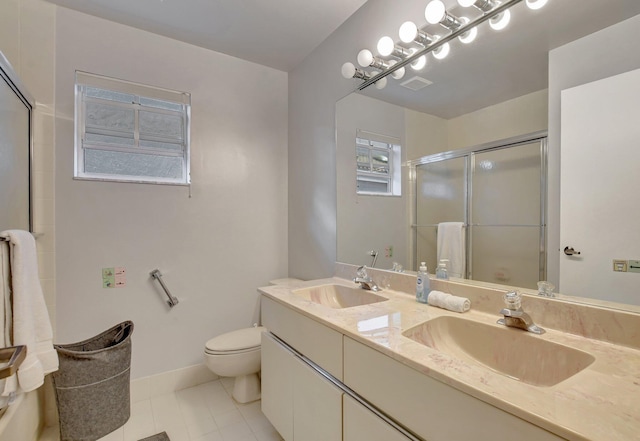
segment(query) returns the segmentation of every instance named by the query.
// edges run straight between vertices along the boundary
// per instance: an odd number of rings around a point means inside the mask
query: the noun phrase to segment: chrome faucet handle
[[[358,278],[367,279],[368,277],[368,275],[366,269],[367,269],[366,265],[361,265],[363,266],[358,267],[356,273],[356,277]]]
[[[503,298],[505,302],[507,308],[513,311],[521,310],[521,294],[517,291],[511,291],[504,294]]]
[[[509,327],[519,328],[537,334],[541,334],[546,333],[544,329],[536,325],[530,315],[522,310],[521,305],[521,294],[517,291],[506,292],[503,298],[505,299],[506,308],[501,309],[500,314],[504,316],[496,322]]]

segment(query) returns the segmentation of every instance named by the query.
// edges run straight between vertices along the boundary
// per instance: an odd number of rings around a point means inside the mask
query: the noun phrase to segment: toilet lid
[[[235,352],[259,347],[261,343],[261,333],[267,329],[264,327],[252,327],[226,333],[210,339],[206,344],[206,351],[218,353],[221,352]]]

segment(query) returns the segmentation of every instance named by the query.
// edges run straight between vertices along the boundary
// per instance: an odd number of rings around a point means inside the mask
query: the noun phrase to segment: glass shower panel
[[[540,212],[541,190],[541,141],[518,146],[475,154],[472,184],[472,213],[471,224],[496,225],[539,225],[541,216]]]
[[[437,262],[437,224],[441,222],[464,222],[466,210],[466,157],[459,157],[420,165],[416,166],[416,261],[418,266],[421,261],[426,261],[430,273],[434,273]]]
[[[530,227],[487,227],[475,226],[472,232],[472,262],[473,280],[502,284],[535,289],[539,278],[540,244],[540,228]]]
[[[469,237],[470,245],[472,279],[477,280],[533,288],[540,279],[540,260],[543,231],[541,207],[542,150],[540,140],[527,144],[475,154],[473,159],[471,208]]]

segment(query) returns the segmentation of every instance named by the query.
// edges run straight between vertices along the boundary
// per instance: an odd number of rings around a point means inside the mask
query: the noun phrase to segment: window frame
[[[83,180],[171,185],[187,186],[191,184],[190,169],[190,147],[191,97],[189,93],[170,90],[80,71],[76,71],[75,85],[74,138],[74,179]],[[89,172],[85,168],[85,153],[86,149],[137,154],[148,154],[157,157],[175,157],[181,159],[182,177],[177,178]],[[87,127],[86,123],[87,103],[101,103],[133,110],[134,123],[133,134],[133,145],[129,146],[96,142],[86,142]],[[141,135],[139,116],[140,112],[178,116],[182,119],[182,137],[156,137],[147,134],[143,134],[143,140],[153,142],[174,141],[176,146],[181,145],[180,149],[173,150],[140,145]],[[86,92],[88,88],[99,89],[136,96],[131,104],[88,96]],[[141,104],[141,98],[179,105],[182,110],[176,111]],[[102,134],[113,135],[117,130],[104,129]],[[95,128],[90,134],[100,134],[101,128]]]

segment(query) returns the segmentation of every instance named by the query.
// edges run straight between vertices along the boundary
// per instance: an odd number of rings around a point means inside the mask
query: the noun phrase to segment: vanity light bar
[[[494,29],[503,29],[508,21],[509,13],[508,9],[525,0],[508,0],[504,1],[492,0],[458,0],[461,5],[474,6],[484,14],[473,20],[462,17],[458,18],[448,13],[446,9],[442,13],[442,0],[432,0],[425,9],[425,17],[431,22],[438,18],[434,23],[439,23],[451,30],[450,34],[443,36],[432,36],[420,30],[411,22],[412,26],[406,23],[401,27],[400,36],[403,43],[413,43],[421,47],[408,49],[395,43],[390,37],[384,37],[380,39],[378,46],[382,46],[381,56],[397,58],[397,62],[391,63],[385,68],[380,64],[381,72],[366,73],[369,78],[354,75],[350,76],[345,75],[344,66],[351,63],[343,64],[343,77],[348,78],[357,78],[365,80],[355,90],[362,90],[400,69],[412,64],[417,67],[423,63],[418,60],[429,53],[442,54],[449,47],[449,42],[456,38],[467,43],[474,39],[478,26],[486,21],[494,20],[490,23]],[[528,6],[533,9],[532,5],[538,8],[545,4],[548,0],[526,0]],[[429,17],[427,17],[427,10],[429,10]],[[413,36],[412,40],[408,36]]]

